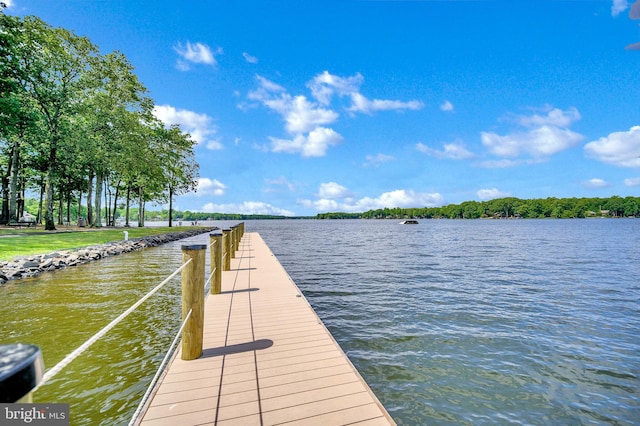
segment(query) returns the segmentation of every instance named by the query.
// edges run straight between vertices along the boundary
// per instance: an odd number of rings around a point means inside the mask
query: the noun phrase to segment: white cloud
[[[616,16],[625,10],[628,6],[628,1],[626,0],[613,0],[612,4],[611,11],[612,16]]]
[[[509,197],[511,193],[500,191],[499,189],[495,188],[490,188],[492,189],[482,189],[477,191],[477,195],[480,200],[489,200],[499,198]]]
[[[246,61],[249,63],[255,64],[259,62],[258,58],[249,54],[250,53],[244,52],[242,54]]]
[[[524,131],[518,131],[503,135],[492,132],[481,132],[481,141],[491,154],[501,157],[515,158],[520,157],[528,157],[534,160],[527,160],[513,161],[517,164],[544,161],[553,155],[577,145],[583,140],[583,136],[569,129],[570,125],[581,118],[578,110],[572,107],[565,111],[547,106],[543,110],[547,113],[543,115],[535,114],[528,116],[514,116],[513,121],[520,126],[528,129]]]
[[[286,92],[285,88],[261,76],[257,75],[256,78],[259,83],[259,88],[257,91],[253,91],[249,93],[249,98],[254,99],[260,100],[270,97],[269,92]]]
[[[328,124],[333,122],[338,118],[338,114],[330,110],[322,108],[317,108],[315,104],[308,102],[304,96],[298,96],[287,101],[282,112],[285,117],[287,131],[291,133],[302,133],[310,131],[320,125]]]
[[[322,126],[331,123],[338,118],[338,113],[319,106],[302,95],[294,97],[290,96],[284,88],[260,76],[257,76],[260,87],[256,90],[249,93],[249,98],[258,101],[267,107],[281,115],[285,122],[285,130],[294,137],[289,139],[270,137],[272,152],[299,153],[304,157],[317,157],[325,155],[328,147],[338,144],[342,141],[343,137],[332,129]]]
[[[190,63],[199,64],[216,65],[215,54],[221,54],[223,49],[219,49],[214,53],[208,45],[201,43],[192,43],[187,41],[185,45],[179,43],[174,46],[174,49],[180,57],[178,60],[177,65],[178,69],[185,71],[190,70]]]
[[[302,205],[303,207],[313,209],[319,212],[334,212],[343,211],[352,212],[355,210],[350,210],[339,203],[335,200],[329,199],[320,199],[315,201],[309,200],[298,200],[298,204]]]
[[[640,186],[640,177],[637,177],[633,178],[628,178],[624,179],[624,185],[627,186],[631,187]]]
[[[256,101],[281,115],[285,123],[285,130],[290,134],[291,138],[270,137],[272,152],[298,153],[305,157],[314,157],[326,155],[327,148],[343,141],[342,136],[334,130],[325,126],[333,123],[339,118],[339,114],[334,110],[327,108],[334,94],[341,96],[350,96],[354,104],[348,111],[368,112],[396,109],[417,109],[422,107],[422,103],[417,101],[406,102],[385,100],[370,100],[361,95],[358,91],[363,80],[361,75],[357,74],[351,77],[339,77],[325,72],[315,77],[308,85],[316,102],[310,100],[304,95],[292,96],[281,86],[261,76],[256,76],[259,87],[255,90],[249,92],[248,99]],[[239,108],[246,110],[252,105],[240,104]]]
[[[274,187],[286,187],[289,191],[293,191],[296,189],[296,185],[288,180],[283,176],[276,179],[265,179],[265,183]],[[276,190],[272,188],[268,188],[263,192],[275,192]]]
[[[445,159],[460,160],[469,159],[475,157],[475,155],[466,149],[463,144],[459,142],[451,143],[442,145],[444,149],[441,151],[431,148],[421,143],[416,144],[416,149],[421,152],[439,159]]]
[[[571,107],[565,111],[550,106],[546,106],[542,110],[548,113],[545,115],[534,114],[530,116],[516,116],[516,122],[521,125],[530,128],[534,128],[542,126],[563,127],[568,127],[573,123],[581,119],[581,116],[579,112],[575,107]]]
[[[289,210],[278,208],[267,203],[256,201],[246,201],[239,204],[221,204],[207,203],[202,207],[201,211],[209,213],[228,213],[251,214],[271,215],[290,216],[294,216],[295,214]]]
[[[370,100],[360,93],[360,87],[364,81],[363,76],[359,73],[349,77],[342,77],[331,74],[327,70],[316,76],[308,85],[312,92],[313,97],[322,105],[328,105],[331,101],[334,94],[341,96],[350,96],[352,104],[347,110],[352,113],[357,112],[369,114],[377,111],[396,110],[402,110],[406,109],[415,110],[420,109],[424,106],[423,103],[415,100],[405,102],[397,100],[386,100],[376,99]]]
[[[195,112],[183,109],[178,109],[169,105],[156,105],[153,110],[154,116],[164,123],[167,127],[173,124],[178,124],[183,131],[189,133],[198,144],[204,144],[208,149],[215,150],[222,149],[222,144],[218,141],[212,138],[217,131],[211,122],[212,120],[207,114]]]
[[[292,139],[282,139],[270,137],[272,152],[300,153],[303,157],[321,157],[325,155],[327,150],[330,146],[336,145],[342,142],[343,137],[332,129],[321,127],[317,127],[306,136],[302,134],[298,134]]]
[[[6,8],[11,8],[13,5],[13,0],[2,0],[2,2],[8,7]]]
[[[383,208],[393,208],[432,207],[444,205],[444,198],[438,193],[418,193],[411,190],[406,190],[402,189],[388,192],[382,194],[376,198],[366,197],[356,200],[350,197],[345,197],[341,203],[334,199],[322,198],[314,201],[310,200],[299,200],[298,202],[307,208],[312,208],[320,212],[338,211],[351,212],[361,212]]]
[[[454,111],[454,106],[449,100],[445,100],[440,106],[441,111],[450,112]]]
[[[392,156],[380,153],[376,155],[367,155],[363,164],[364,167],[377,167],[381,164],[393,161],[397,159]]]
[[[198,182],[197,190],[196,194],[199,196],[206,195],[212,195],[219,196],[224,195],[227,188],[228,187],[216,179],[200,178]]]
[[[489,168],[503,168],[514,167],[523,164],[531,164],[536,162],[534,161],[512,160],[504,159],[499,160],[488,160],[479,162],[476,164],[478,167]]]
[[[347,110],[351,112],[358,112],[370,114],[376,111],[397,110],[401,110],[405,109],[416,110],[420,109],[424,106],[422,102],[414,100],[406,102],[395,100],[380,100],[378,99],[370,100],[358,92],[351,95],[352,102],[352,106]]]
[[[493,154],[502,157],[517,157],[523,155],[529,155],[535,158],[546,158],[552,155],[577,145],[583,138],[583,136],[568,129],[562,129],[557,127],[547,126],[543,126],[527,132],[518,133],[514,133],[502,136],[495,133],[487,132],[482,132],[481,137],[482,143]]]
[[[360,86],[364,80],[362,75],[358,73],[350,77],[341,77],[331,74],[327,71],[324,72],[316,76],[308,85],[312,92],[312,94],[321,104],[325,105],[329,104],[334,93],[340,96],[350,95],[359,92]]]
[[[582,181],[582,185],[587,188],[594,189],[609,187],[611,185],[604,180],[599,178],[593,178],[587,181],[583,182]]]
[[[627,132],[624,131],[612,133],[595,141],[587,143],[584,148],[586,156],[608,164],[620,167],[640,167],[640,126],[634,126]]]
[[[320,184],[318,193],[318,197],[322,198],[331,199],[340,199],[352,196],[349,190],[345,187],[335,182],[329,182]]]
[[[368,198],[364,198],[358,201],[358,205],[363,206],[367,206],[371,208],[398,207],[402,208],[419,207],[432,207],[444,204],[444,198],[438,193],[418,193],[411,190],[406,190],[402,189],[384,193],[377,198],[373,199]]]

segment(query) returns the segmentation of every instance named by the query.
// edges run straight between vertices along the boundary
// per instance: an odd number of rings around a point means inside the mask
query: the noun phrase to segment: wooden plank
[[[203,354],[199,359],[185,361],[177,354],[158,387],[141,420],[142,425],[168,425],[211,424],[227,425],[326,424],[336,425],[357,423],[394,426],[394,422],[318,317],[295,284],[257,233],[245,233],[228,271],[222,271],[222,293],[209,296],[205,303]]]

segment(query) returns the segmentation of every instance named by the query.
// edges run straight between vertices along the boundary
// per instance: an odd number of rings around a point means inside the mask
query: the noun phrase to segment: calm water
[[[247,221],[246,231],[259,231],[396,421],[403,425],[442,424],[627,425],[640,424],[640,220],[593,220],[481,221],[424,220],[418,225],[399,226],[396,221]],[[46,366],[52,366],[179,266],[181,242],[138,253],[130,254],[0,287],[0,343],[22,341],[43,346]],[[126,424],[179,324],[179,279],[150,301],[35,395],[36,402],[70,402],[74,424]],[[207,235],[189,240],[206,242]]]

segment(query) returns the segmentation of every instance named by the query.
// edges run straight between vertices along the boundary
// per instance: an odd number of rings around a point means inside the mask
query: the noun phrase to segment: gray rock
[[[35,260],[29,260],[25,262],[24,262],[22,266],[24,268],[35,269],[39,268],[40,264],[40,262]]]

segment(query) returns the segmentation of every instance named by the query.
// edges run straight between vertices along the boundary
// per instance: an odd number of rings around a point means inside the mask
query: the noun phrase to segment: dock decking
[[[205,302],[204,347],[203,355],[196,360],[182,361],[178,353],[158,387],[142,418],[141,425],[193,425],[197,424],[236,425],[318,424],[331,425],[395,425],[393,421],[328,331],[284,269],[257,233],[245,233],[230,269],[222,274],[222,294],[209,296]]]

